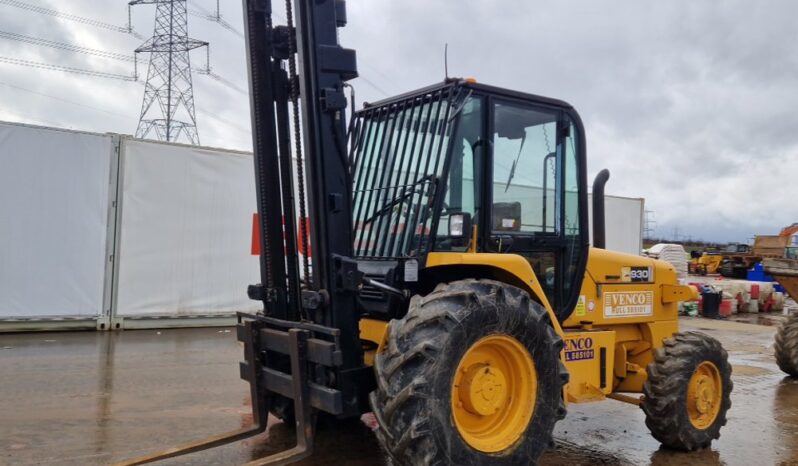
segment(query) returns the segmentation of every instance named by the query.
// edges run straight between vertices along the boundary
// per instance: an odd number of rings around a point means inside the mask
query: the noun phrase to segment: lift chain
[[[306,208],[304,163],[302,150],[299,102],[299,83],[296,64],[296,57],[297,49],[295,32],[288,35],[289,49],[288,61],[289,65],[289,92],[292,103],[293,117],[293,127],[297,168],[297,185],[299,201],[299,224],[298,229],[303,253],[303,280],[306,287],[310,287],[312,283],[310,273],[308,239]],[[286,0],[286,18],[289,31],[294,32],[292,0]]]

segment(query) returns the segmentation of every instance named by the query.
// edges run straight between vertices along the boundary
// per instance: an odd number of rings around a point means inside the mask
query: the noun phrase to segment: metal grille
[[[388,259],[415,255],[426,247],[431,231],[432,202],[441,177],[452,124],[463,100],[462,88],[451,85],[359,111],[352,129],[350,162],[353,170],[354,248],[356,257],[363,258]]]

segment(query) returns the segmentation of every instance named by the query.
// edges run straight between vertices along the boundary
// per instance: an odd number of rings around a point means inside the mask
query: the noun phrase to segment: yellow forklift
[[[678,332],[677,303],[697,297],[689,287],[679,285],[673,267],[664,262],[604,250],[603,188],[610,174],[603,170],[594,182],[595,245],[588,245],[586,134],[576,109],[560,100],[482,84],[470,79],[453,79],[349,111],[348,82],[357,76],[356,53],[339,45],[337,31],[347,23],[344,0],[287,0],[287,25],[273,26],[270,0],[244,0],[250,83],[262,283],[249,287],[249,297],[263,302],[263,312],[239,315],[238,337],[245,347],[240,376],[250,383],[254,426],[121,463],[138,464],[205,449],[266,430],[269,412],[297,428],[297,447],[250,464],[286,464],[311,455],[317,421],[329,425],[373,411],[379,424],[376,437],[396,465],[468,464],[505,465],[533,464],[552,441],[553,425],[565,416],[567,405],[611,398],[641,406],[652,434],[667,447],[688,451],[708,447],[725,423],[732,387],[726,353],[717,341],[703,334]]]

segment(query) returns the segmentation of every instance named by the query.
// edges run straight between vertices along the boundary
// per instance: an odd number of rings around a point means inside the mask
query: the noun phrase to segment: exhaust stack
[[[602,169],[596,176],[594,180],[592,194],[593,216],[593,247],[604,249],[606,245],[605,228],[605,198],[604,189],[606,184],[610,177],[610,173],[608,169]]]

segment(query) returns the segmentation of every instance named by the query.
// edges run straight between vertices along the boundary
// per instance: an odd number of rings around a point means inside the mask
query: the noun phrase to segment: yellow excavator
[[[205,449],[265,430],[269,412],[297,428],[296,447],[250,464],[285,464],[311,455],[316,423],[328,425],[372,411],[378,421],[377,438],[387,455],[400,465],[475,464],[506,465],[533,464],[552,441],[553,425],[565,416],[568,404],[613,399],[641,406],[652,435],[667,447],[688,451],[705,448],[718,436],[730,406],[731,368],[720,342],[700,333],[678,332],[678,302],[697,298],[694,291],[678,283],[675,269],[665,262],[607,251],[604,247],[603,190],[610,173],[601,171],[593,184],[595,244],[589,245],[586,134],[578,112],[564,101],[450,77],[442,82],[350,111],[349,81],[358,76],[355,51],[341,47],[337,30],[347,24],[344,0],[287,0],[287,25],[273,25],[271,0],[244,0],[251,97],[261,282],[248,288],[250,298],[264,302],[262,312],[239,315],[238,338],[245,344],[241,375],[251,386],[254,426],[121,463],[138,464]]]

